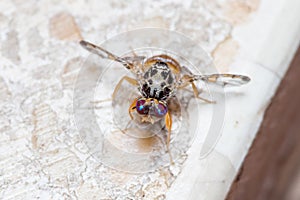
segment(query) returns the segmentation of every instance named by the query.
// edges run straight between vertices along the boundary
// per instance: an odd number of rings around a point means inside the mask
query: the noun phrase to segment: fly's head
[[[166,115],[168,111],[168,107],[166,102],[164,101],[160,101],[156,99],[152,98],[148,98],[140,97],[136,102],[136,110],[138,114],[142,117],[142,122],[149,122],[153,124],[155,122],[162,118]]]

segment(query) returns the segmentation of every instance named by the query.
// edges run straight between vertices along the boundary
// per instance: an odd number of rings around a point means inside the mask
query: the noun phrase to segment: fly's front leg
[[[128,109],[128,113],[131,119],[132,120],[133,120],[133,118],[132,111],[133,113],[136,109],[136,103],[138,99],[137,97],[131,104]],[[125,129],[120,129],[120,131],[124,134],[126,134],[126,131],[129,130],[128,127],[131,122],[131,121],[128,121],[128,122]]]
[[[112,95],[112,97],[113,101],[123,81],[125,80],[131,84],[135,86],[139,85],[138,84],[137,80],[134,79],[130,77],[126,76],[122,77],[121,79],[116,86]]]
[[[169,150],[170,140],[171,135],[172,123],[172,117],[170,113],[170,111],[168,111],[165,117],[165,124],[168,132],[167,137],[167,146]]]
[[[129,108],[128,111],[129,115],[131,119],[132,120],[133,120],[132,111],[133,113],[136,108],[137,97],[132,103]]]

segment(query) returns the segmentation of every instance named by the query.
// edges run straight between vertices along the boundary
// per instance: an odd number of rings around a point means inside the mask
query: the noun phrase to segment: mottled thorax
[[[174,82],[175,78],[167,64],[163,62],[157,62],[147,70],[144,75],[144,81],[141,88],[141,92],[145,97],[150,98],[154,98],[160,100],[166,100],[170,95]]]

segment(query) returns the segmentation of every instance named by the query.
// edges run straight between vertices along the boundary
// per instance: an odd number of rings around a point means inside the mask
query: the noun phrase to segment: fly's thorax
[[[175,88],[175,86],[176,80],[174,75],[166,63],[162,62],[156,62],[143,74],[141,83],[140,84],[140,91],[143,96],[149,98],[154,98],[160,100],[165,100],[169,98],[173,92]]]

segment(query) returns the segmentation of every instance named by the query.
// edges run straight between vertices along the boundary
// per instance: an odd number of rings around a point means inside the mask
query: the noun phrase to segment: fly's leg
[[[170,160],[171,164],[174,164],[171,154],[169,147],[170,145],[171,132],[172,126],[172,117],[170,111],[168,111],[165,117],[165,124],[168,132],[167,137],[167,150],[169,154],[170,158]]]
[[[181,85],[177,88],[182,89],[186,87],[190,84],[191,84],[193,91],[195,97],[199,99],[208,103],[216,103],[215,101],[209,100],[199,96],[200,94],[194,82],[194,77],[191,75],[184,75],[181,79]]]
[[[137,97],[131,104],[128,110],[129,115],[131,119],[132,121],[133,119],[132,112],[134,112],[136,108]]]
[[[202,100],[203,101],[207,102],[208,103],[212,103],[213,104],[217,102],[215,101],[209,100],[199,96],[200,93],[199,92],[195,84],[193,83],[195,82],[191,82],[192,87],[193,91],[195,97]]]
[[[121,79],[116,86],[112,95],[112,100],[114,100],[117,93],[123,81],[125,80],[131,84],[135,86],[139,85],[138,84],[137,80],[134,79],[130,77],[126,76],[122,77]]]
[[[165,124],[168,132],[167,139],[167,146],[169,149],[170,139],[171,134],[172,122],[172,118],[170,112],[168,111],[165,117]]]
[[[128,109],[128,113],[131,119],[132,120],[133,120],[132,111],[133,113],[136,109],[136,106],[137,98],[135,99],[134,100],[131,104]],[[128,127],[131,122],[132,121],[128,121],[128,122],[125,129],[119,131],[121,131],[124,135],[128,129],[129,130],[127,127]]]

